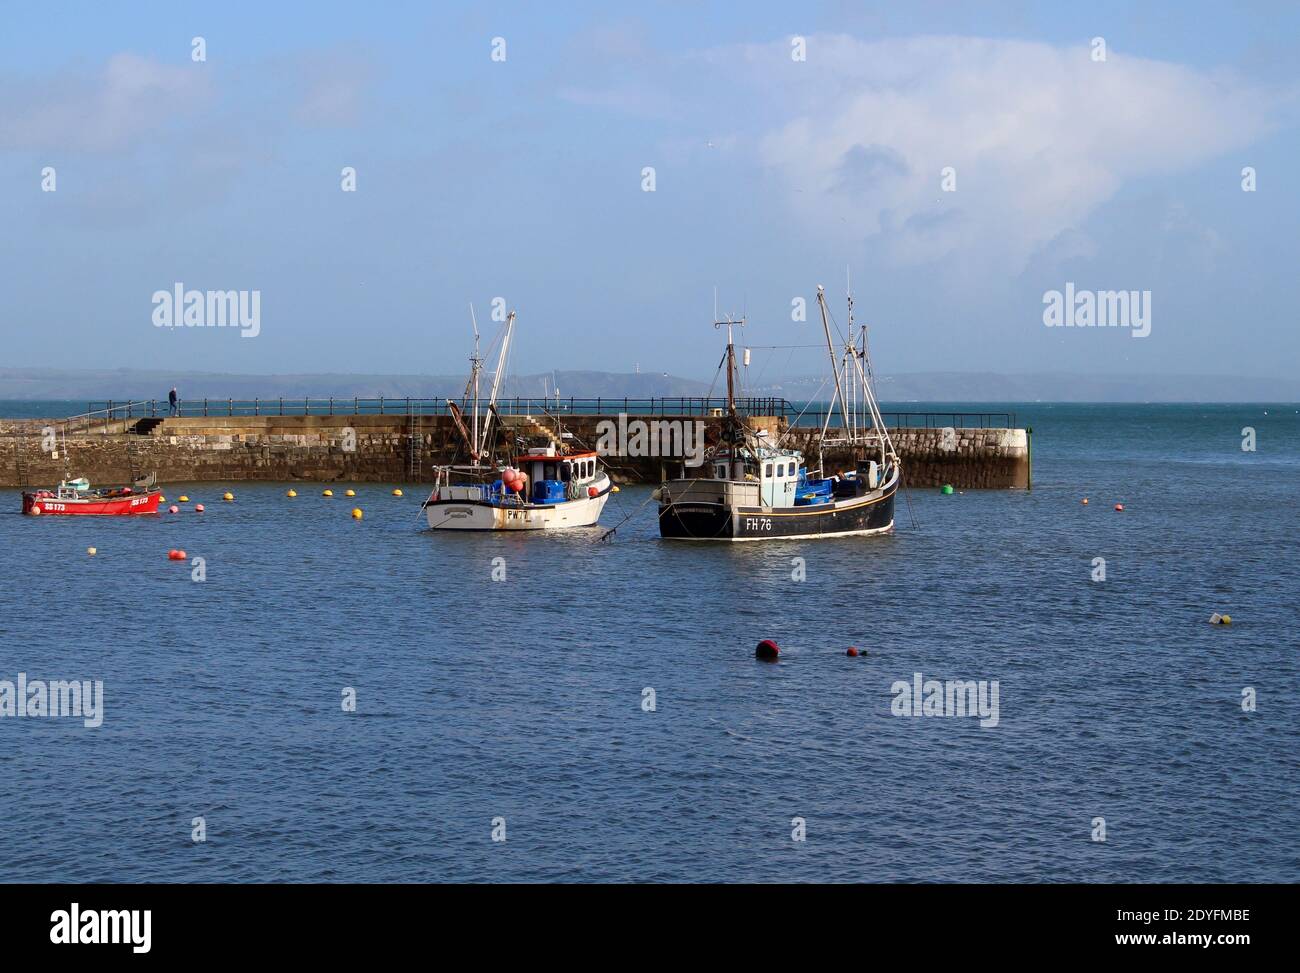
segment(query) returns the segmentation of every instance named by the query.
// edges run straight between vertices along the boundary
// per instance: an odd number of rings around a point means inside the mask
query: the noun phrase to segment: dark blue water
[[[430,535],[419,528],[419,491],[360,484],[358,500],[321,498],[319,487],[232,484],[238,500],[223,504],[219,483],[182,487],[207,513],[120,520],[21,518],[16,491],[0,491],[0,677],[103,679],[106,717],[98,729],[72,719],[0,718],[0,880],[11,881],[610,881],[1295,881],[1300,875],[1300,614],[1296,597],[1300,417],[1295,406],[1017,406],[1022,423],[1034,427],[1034,491],[912,495],[918,528],[902,502],[895,536],[764,545],[677,545],[658,541],[651,507],[642,509],[605,545],[596,531],[528,537]],[[935,679],[998,680],[1000,724],[982,729],[975,718],[892,717],[890,685],[918,672]],[[628,487],[605,512],[606,528],[638,508],[648,490]],[[206,559],[206,582],[164,555],[175,546]],[[766,636],[784,647],[778,665],[755,662],[752,647]],[[1256,428],[1258,452],[1240,450],[1242,427]],[[191,842],[193,817],[206,818],[207,842]],[[1242,687],[1256,689],[1258,711],[1242,712]],[[806,558],[807,581],[791,581],[793,557]],[[1107,581],[1090,580],[1093,558],[1106,558]],[[341,709],[343,688],[356,688],[358,712]],[[1231,628],[1206,624],[1211,611],[1230,612]],[[793,817],[806,820],[807,841],[791,840]],[[1107,841],[1091,841],[1095,817],[1105,817]],[[506,820],[506,842],[490,840],[495,817]],[[506,581],[490,580],[495,557],[505,558]],[[655,689],[657,711],[642,711],[644,688]]]

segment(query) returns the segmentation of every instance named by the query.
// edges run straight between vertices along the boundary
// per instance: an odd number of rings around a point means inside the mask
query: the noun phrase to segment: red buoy
[[[857,657],[859,654],[859,650],[855,647],[851,646],[846,649],[846,655],[850,657]]]
[[[1121,512],[1124,510],[1124,504],[1120,503],[1115,504],[1114,509]]]
[[[168,552],[168,558],[172,560],[185,560],[187,556],[186,552],[182,550],[174,549]]]
[[[598,496],[599,492],[597,488],[591,485],[588,489],[588,495],[590,498],[594,498]]]
[[[763,639],[756,647],[755,654],[756,658],[768,661],[775,661],[779,655],[780,650],[776,643],[772,640],[768,639]]]

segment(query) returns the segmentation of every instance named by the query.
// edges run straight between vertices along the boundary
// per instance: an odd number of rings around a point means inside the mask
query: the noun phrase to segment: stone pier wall
[[[408,482],[413,449],[419,462],[418,482],[431,480],[431,466],[453,461],[459,439],[450,417],[355,415],[178,418],[121,421],[65,436],[57,420],[0,420],[0,486],[18,486],[23,472],[29,485],[50,485],[70,473],[101,484],[128,482],[132,468],[142,473],[156,472],[161,483],[229,480]],[[1028,441],[1024,429],[902,429],[892,431],[909,486],[924,487],[949,483],[958,488],[1026,488],[1029,483]],[[610,457],[606,464],[619,482],[653,481],[680,474],[681,462],[647,458]],[[573,447],[596,448],[599,423],[618,416],[570,415],[563,420]],[[767,430],[774,439],[785,430],[780,417],[751,417],[750,427]],[[506,417],[512,435],[529,436],[538,431],[525,417]],[[793,429],[784,442],[804,449],[813,430]],[[707,444],[718,441],[720,419],[703,419]],[[827,468],[850,467],[852,456],[827,452]],[[627,419],[697,421],[699,417],[631,416]],[[42,432],[50,427],[56,430],[52,451]]]
[[[959,489],[1027,489],[1030,485],[1030,462],[1028,432],[1023,429],[978,428],[970,429],[902,428],[889,431],[903,466],[905,485],[918,488],[937,487],[949,484]],[[851,469],[855,460],[848,450],[827,450],[825,460],[828,470]],[[805,455],[813,455],[807,448],[810,434],[796,428],[786,440],[792,447],[805,449]]]

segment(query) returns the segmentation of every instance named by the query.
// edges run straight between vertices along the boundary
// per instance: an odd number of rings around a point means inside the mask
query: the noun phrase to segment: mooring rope
[[[626,516],[613,527],[606,531],[598,540],[603,543],[607,541],[613,537],[618,529],[625,524],[633,517],[637,514],[649,503],[655,499],[653,490],[645,500],[634,510]]]

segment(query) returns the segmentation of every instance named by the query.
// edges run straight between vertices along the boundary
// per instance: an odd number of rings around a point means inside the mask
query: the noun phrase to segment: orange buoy
[[[588,494],[589,498],[594,498],[598,496],[599,492],[597,488],[593,486],[588,486]]]
[[[172,560],[184,560],[188,557],[185,551],[177,549],[173,549],[168,552],[168,558]]]
[[[764,639],[757,644],[755,652],[755,657],[761,660],[768,661],[775,661],[779,655],[780,651],[776,643],[772,640],[768,639]]]
[[[1121,512],[1124,510],[1124,504],[1120,503],[1115,504],[1114,509]]]
[[[858,649],[853,646],[849,646],[846,651],[846,655],[850,657],[856,657],[860,654]]]
[[[1081,500],[1082,505],[1088,505],[1089,501],[1090,500],[1086,497]]]

